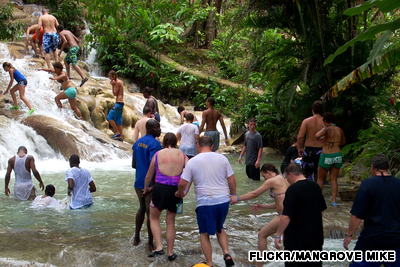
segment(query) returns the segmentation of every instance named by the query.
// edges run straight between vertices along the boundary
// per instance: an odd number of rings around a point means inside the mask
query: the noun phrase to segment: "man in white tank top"
[[[27,154],[27,148],[21,145],[18,149],[17,155],[9,159],[8,163],[7,172],[5,178],[5,193],[8,197],[10,194],[10,190],[8,187],[10,181],[11,175],[11,171],[14,170],[15,176],[14,192],[13,194],[15,199],[22,200],[33,200],[36,196],[36,189],[34,185],[32,180],[31,171],[39,182],[39,186],[43,192],[44,188],[44,185],[40,175],[36,168],[34,161],[34,157]]]

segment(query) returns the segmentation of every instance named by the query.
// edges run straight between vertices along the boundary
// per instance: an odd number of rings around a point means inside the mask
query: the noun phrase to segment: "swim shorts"
[[[65,56],[65,61],[73,65],[73,66],[77,64],[77,55],[79,51],[79,46],[69,47],[69,51],[66,57]]]
[[[59,37],[58,33],[45,33],[43,37],[43,48],[45,52],[45,53],[49,53],[52,51],[56,51],[59,41]]]
[[[124,103],[116,102],[112,110],[110,110],[107,116],[107,121],[115,121],[116,124],[121,125],[122,125],[122,115],[123,111]]]
[[[213,144],[213,148],[212,150],[214,153],[217,149],[218,151],[219,146],[220,136],[218,131],[216,130],[212,131],[206,131],[204,135],[207,136],[209,136],[211,139]]]
[[[322,153],[319,160],[318,166],[328,170],[332,167],[339,169],[341,168],[343,164],[342,161],[342,152],[338,152],[336,153],[329,153],[331,154]]]
[[[175,197],[175,193],[178,189],[178,186],[168,185],[156,183],[154,187],[152,195],[152,199],[150,205],[152,208],[156,208],[160,211],[166,209],[171,212],[176,213],[177,209],[177,204],[183,199]]]
[[[42,42],[43,40],[44,33],[43,28],[42,26],[41,28],[39,37],[39,41]],[[32,35],[32,40],[35,41],[36,41],[37,36],[37,32],[36,30],[33,36]]]
[[[256,180],[260,180],[260,168],[256,168],[255,165],[246,165],[246,173],[249,179]]]
[[[199,128],[199,126],[200,126],[198,121],[194,122],[191,123],[195,125]]]
[[[16,84],[20,85],[27,86],[27,80],[25,79],[21,80]]]
[[[73,87],[69,87],[64,91],[67,97],[73,99],[75,99],[77,94],[77,90]]]
[[[204,233],[208,233],[210,235],[215,235],[216,232],[221,233],[223,226],[225,220],[229,210],[229,202],[208,206],[200,206],[196,208],[197,220],[198,225],[200,234]]]
[[[302,159],[302,165],[303,173],[306,178],[310,180],[316,180],[318,176],[318,166],[320,155],[322,152],[322,148],[316,147],[306,147],[303,152]],[[314,173],[314,178],[313,176]]]

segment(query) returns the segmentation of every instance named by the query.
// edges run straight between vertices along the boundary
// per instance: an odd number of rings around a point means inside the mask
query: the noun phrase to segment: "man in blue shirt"
[[[136,246],[140,243],[140,231],[144,222],[145,214],[147,214],[148,244],[148,248],[150,251],[155,249],[153,242],[153,237],[150,226],[149,214],[150,208],[151,193],[146,195],[142,195],[145,183],[145,177],[155,152],[162,149],[160,142],[155,139],[155,138],[160,136],[161,130],[159,122],[153,119],[149,119],[146,123],[146,135],[137,140],[133,146],[132,168],[136,168],[136,178],[134,186],[140,205],[138,212],[137,210],[135,225],[135,234],[133,238],[133,245]]]

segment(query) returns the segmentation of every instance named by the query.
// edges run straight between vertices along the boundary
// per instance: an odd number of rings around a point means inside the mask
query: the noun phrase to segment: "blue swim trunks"
[[[43,37],[43,48],[45,52],[45,53],[49,53],[52,51],[56,51],[59,41],[59,35],[56,31],[55,33],[45,33]]]
[[[223,226],[225,220],[229,210],[229,202],[208,206],[200,206],[196,208],[197,220],[198,225],[200,234],[204,233],[208,233],[210,235],[215,235],[216,232],[221,233]]]
[[[209,136],[211,139],[213,143],[213,147],[212,151],[215,152],[217,149],[218,151],[219,146],[220,136],[219,132],[216,130],[212,131],[207,131],[203,134],[206,136]]]
[[[107,121],[115,121],[116,124],[121,125],[122,125],[122,115],[123,111],[124,103],[116,102],[112,110],[110,111],[109,112],[107,116]]]
[[[64,91],[67,97],[73,99],[75,99],[77,94],[77,90],[73,87],[69,87]]]

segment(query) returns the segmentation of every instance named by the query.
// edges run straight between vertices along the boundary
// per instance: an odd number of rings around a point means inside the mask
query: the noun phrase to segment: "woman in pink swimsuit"
[[[149,187],[151,182],[153,186],[153,190],[150,213],[150,222],[151,228],[156,244],[156,248],[154,252],[149,255],[149,257],[153,257],[164,254],[162,242],[162,231],[160,223],[160,216],[163,210],[167,208],[166,225],[167,226],[166,233],[168,260],[173,261],[178,256],[173,253],[173,248],[176,234],[175,223],[175,218],[177,211],[177,207],[182,200],[174,196],[183,170],[188,160],[187,156],[183,152],[176,148],[177,139],[174,133],[167,133],[163,139],[163,149],[155,153],[150,165],[145,181],[144,193],[146,194],[150,191]]]

